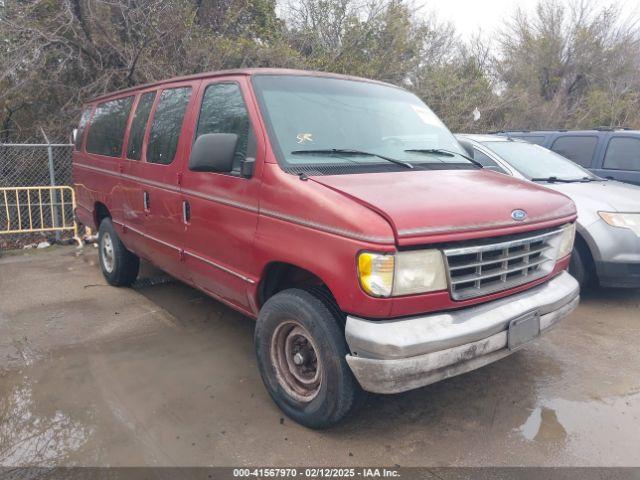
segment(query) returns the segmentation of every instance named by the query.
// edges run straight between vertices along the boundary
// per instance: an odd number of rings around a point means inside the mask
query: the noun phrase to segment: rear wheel
[[[323,428],[338,423],[356,406],[364,393],[350,371],[345,358],[348,352],[343,331],[336,316],[321,298],[306,290],[288,289],[275,295],[266,302],[260,312],[255,331],[255,345],[258,364],[262,378],[268,391],[275,402],[289,417],[306,426],[313,428]]]
[[[110,218],[104,218],[100,224],[98,238],[99,254],[101,269],[104,276],[108,283],[114,286],[129,286],[136,280],[139,269],[139,259],[133,252],[128,251],[117,235]]]

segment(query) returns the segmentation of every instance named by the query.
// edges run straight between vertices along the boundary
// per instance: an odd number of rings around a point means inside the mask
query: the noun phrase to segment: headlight
[[[598,212],[601,218],[608,224],[615,227],[627,228],[633,231],[636,235],[640,237],[640,213],[625,213],[603,212]]]
[[[441,252],[437,250],[416,250],[418,251],[401,252],[394,254],[382,254],[366,252],[361,253],[358,258],[358,271],[360,283],[365,292],[373,296],[382,297],[408,295],[446,289],[447,285],[444,264]]]
[[[571,223],[573,224],[566,225],[563,229],[558,248],[557,259],[561,259],[570,254],[573,248],[575,236],[575,229],[576,231],[575,223]]]

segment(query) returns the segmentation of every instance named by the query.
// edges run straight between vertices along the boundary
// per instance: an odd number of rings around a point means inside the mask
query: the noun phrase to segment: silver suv
[[[640,187],[601,178],[569,160],[541,146],[516,139],[492,135],[456,135],[459,141],[471,155],[487,169],[519,178],[530,180],[565,194],[575,202],[578,212],[576,239],[569,272],[584,286],[597,280],[602,287],[640,287]]]

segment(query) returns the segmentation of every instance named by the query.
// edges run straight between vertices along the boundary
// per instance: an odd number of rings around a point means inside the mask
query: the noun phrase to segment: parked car
[[[577,234],[569,271],[583,287],[595,281],[606,287],[640,287],[640,187],[598,177],[575,163],[541,146],[521,141],[493,135],[458,135],[457,137],[465,149],[487,168],[519,178],[531,180],[565,194],[575,202],[578,211]]]
[[[572,201],[560,193],[479,168],[440,121],[415,95],[395,86],[359,78],[301,71],[257,69],[202,74],[159,82],[99,97],[85,105],[77,134],[73,159],[78,217],[81,223],[99,228],[100,265],[107,281],[114,286],[130,285],[136,279],[140,257],[256,320],[255,345],[258,366],[269,394],[286,415],[307,426],[318,428],[339,422],[358,402],[363,390],[387,394],[414,389],[476,368],[504,357],[558,322],[577,306],[579,284],[566,272],[574,239],[576,211]]]
[[[613,179],[632,184],[640,185],[640,131],[627,129],[610,129],[604,128],[595,130],[521,131],[504,131],[497,134],[521,139],[537,144],[554,151],[601,177],[608,179]]]

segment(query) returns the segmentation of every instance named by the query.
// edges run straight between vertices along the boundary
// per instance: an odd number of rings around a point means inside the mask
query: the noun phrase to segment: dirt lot
[[[283,417],[264,390],[255,365],[252,342],[252,321],[176,281],[121,290],[106,285],[98,269],[96,249],[89,247],[80,255],[72,246],[0,258],[0,465],[256,465],[391,465],[413,466],[552,465],[640,465],[640,291],[596,291],[585,293],[580,308],[551,333],[512,356],[483,369],[412,392],[394,396],[372,396],[362,410],[345,424],[322,433],[308,430]]]

